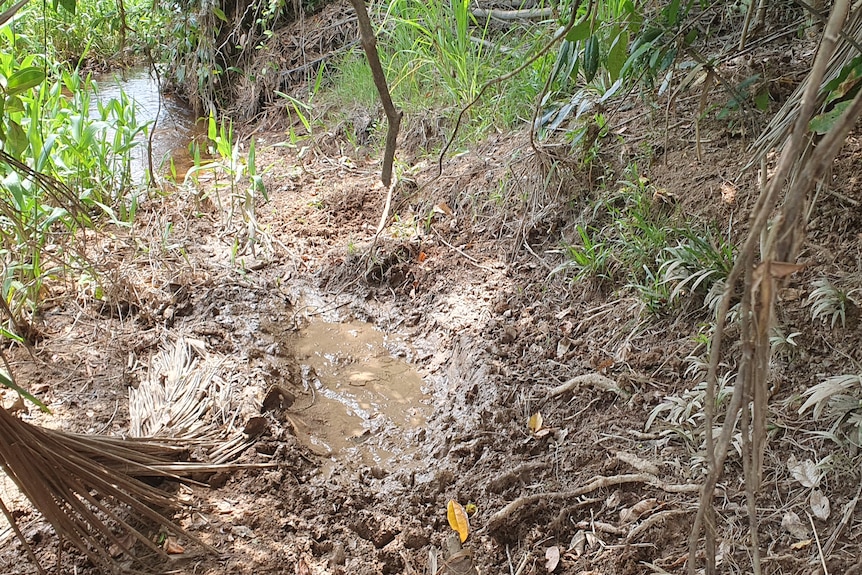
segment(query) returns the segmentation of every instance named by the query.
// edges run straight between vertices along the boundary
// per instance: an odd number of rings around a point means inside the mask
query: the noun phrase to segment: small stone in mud
[[[504,332],[500,339],[501,343],[506,344],[511,343],[516,340],[518,336],[518,331],[514,328],[509,326],[504,329]]]
[[[295,396],[290,392],[278,385],[274,385],[269,388],[263,402],[261,410],[262,413],[279,409],[288,409],[295,401]]]
[[[329,564],[330,568],[333,568],[334,566],[343,565],[346,563],[346,555],[344,543],[338,542],[334,544],[331,556],[330,555]]]
[[[259,416],[250,418],[243,429],[243,433],[253,438],[262,434],[267,429],[267,419]]]

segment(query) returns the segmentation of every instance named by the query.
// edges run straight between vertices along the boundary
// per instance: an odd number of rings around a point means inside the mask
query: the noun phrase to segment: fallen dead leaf
[[[375,381],[379,379],[374,373],[370,372],[357,372],[359,373],[354,373],[349,376],[349,385],[356,387],[364,387],[368,383]]]
[[[789,470],[794,478],[805,487],[812,488],[818,487],[823,474],[818,469],[815,463],[809,459],[801,462],[797,461],[792,454],[788,459],[787,465]]]
[[[467,514],[461,504],[454,500],[449,500],[447,507],[447,518],[450,526],[459,536],[462,543],[465,541],[469,534],[469,522]]]
[[[178,543],[174,537],[167,537],[163,545],[165,552],[170,555],[175,555],[184,553],[185,550],[183,546]]]
[[[586,543],[586,533],[582,530],[578,530],[573,537],[569,545],[569,550],[573,552],[577,558],[584,554]]]
[[[815,517],[822,520],[826,520],[829,518],[831,511],[830,503],[828,497],[823,494],[821,490],[817,489],[813,489],[810,495],[809,503]]]
[[[791,511],[787,511],[782,518],[781,526],[795,538],[801,540],[808,538],[809,533],[808,530],[802,522],[797,514]]]
[[[540,412],[536,412],[529,418],[528,423],[528,427],[531,432],[535,433],[543,427],[543,418]]]
[[[806,539],[793,543],[790,547],[794,550],[798,550],[803,549],[808,547],[813,543],[812,539]]]
[[[452,210],[444,201],[434,206],[433,210],[434,212],[448,216],[453,216],[454,214]]]
[[[558,546],[547,547],[545,554],[546,562],[545,566],[549,573],[554,571],[559,564],[560,560],[560,550]]]

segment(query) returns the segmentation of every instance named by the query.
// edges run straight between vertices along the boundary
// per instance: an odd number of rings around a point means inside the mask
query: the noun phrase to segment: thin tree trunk
[[[374,82],[378,92],[387,118],[388,126],[385,151],[381,175],[381,182],[389,188],[392,178],[392,168],[397,142],[398,133],[402,116],[402,111],[396,109],[392,101],[383,69],[381,64],[376,46],[376,38],[363,0],[350,0],[357,15],[362,44],[372,73]]]

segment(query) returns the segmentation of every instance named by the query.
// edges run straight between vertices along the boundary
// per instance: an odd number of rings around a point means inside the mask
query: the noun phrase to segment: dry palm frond
[[[752,155],[747,168],[757,164],[767,153],[785,142],[800,112],[802,98],[807,82],[802,82],[785,102],[781,108],[773,117],[758,139],[751,146]],[[829,62],[818,92],[816,109],[820,109],[829,93],[823,88],[838,77],[844,67],[859,55],[858,45],[853,39],[862,38],[862,8],[858,7],[853,10],[843,29],[843,33],[838,39],[836,49]]]
[[[209,549],[214,550],[183,530],[163,514],[177,509],[177,502],[166,493],[142,481],[139,477],[177,477],[171,468],[178,449],[148,441],[125,440],[83,436],[37,427],[14,417],[0,408],[0,464],[7,475],[53,527],[58,534],[73,544],[97,566],[106,569],[115,563],[109,548],[120,550],[133,559],[140,559],[131,549],[136,541],[156,555],[165,556],[163,552],[143,530],[144,527],[130,524],[130,517],[135,517],[173,534],[183,536]]]
[[[222,410],[229,401],[230,390],[228,384],[218,375],[219,368],[223,361],[213,357],[205,351],[204,342],[180,337],[171,345],[165,346],[153,359],[148,378],[135,389],[130,389],[129,400],[130,420],[130,434],[135,437],[177,437],[192,439],[211,434],[212,426],[207,425],[203,418],[210,409]]]
[[[254,440],[230,428],[229,422],[236,418],[231,416],[231,379],[227,372],[228,363],[225,358],[206,351],[204,342],[181,336],[171,344],[167,344],[152,360],[148,378],[135,389],[130,389],[129,403],[131,436],[178,440],[185,445],[196,443],[202,446],[209,459],[217,464],[226,463]]]
[[[192,474],[214,472],[238,466],[222,463],[231,460],[253,440],[236,431],[232,439],[223,431],[230,400],[230,385],[219,375],[225,359],[207,353],[203,342],[180,337],[153,358],[149,379],[129,393],[133,439],[80,435],[40,428],[20,420],[0,408],[0,466],[61,537],[69,541],[101,569],[116,567],[114,549],[139,562],[143,558],[131,549],[139,542],[149,553],[164,557],[164,553],[143,530],[149,527],[185,537],[212,551],[216,551],[184,531],[164,514],[178,510],[178,504],[170,495],[144,482],[140,478],[159,477],[192,482],[184,478]],[[216,463],[184,461],[191,446],[201,447]]]

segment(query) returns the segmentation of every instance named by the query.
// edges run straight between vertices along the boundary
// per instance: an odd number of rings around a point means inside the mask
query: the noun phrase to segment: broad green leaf
[[[5,327],[0,326],[0,338],[4,338],[22,344],[24,343],[24,339],[18,335],[9,331]]]
[[[113,224],[122,227],[130,227],[131,223],[120,220],[117,216],[115,212],[112,208],[101,202],[93,200],[93,203],[99,207],[110,219]]]
[[[763,90],[755,96],[755,104],[758,109],[762,111],[766,111],[769,106],[769,93],[767,90]]]
[[[24,112],[24,106],[19,96],[15,95],[6,98],[5,107],[5,113],[8,114],[20,113]]]
[[[643,44],[642,44],[633,51],[626,61],[621,71],[621,75],[625,76],[628,71],[635,65],[646,52],[653,48],[653,42],[648,42]]]
[[[551,81],[559,80],[563,82],[571,76],[573,70],[577,64],[578,45],[565,38],[561,43],[554,65],[551,75]]]
[[[249,147],[248,160],[248,171],[250,176],[256,176],[256,148],[255,139],[251,138]]]
[[[74,15],[76,11],[76,0],[54,0],[53,5],[54,10],[56,11],[58,6],[62,6],[65,10]]]
[[[208,139],[211,141],[216,141],[217,137],[217,127],[215,117],[213,114],[210,114],[208,124]]]
[[[825,85],[822,90],[821,94],[828,94],[826,101],[827,103],[832,100],[844,94],[839,94],[833,98],[833,95],[849,76],[859,77],[860,68],[862,68],[862,56],[857,56],[844,66],[836,77]]]
[[[598,37],[593,34],[586,42],[583,54],[583,63],[585,79],[589,83],[595,76],[598,70],[599,64],[599,46]]]
[[[676,58],[677,52],[676,48],[671,47],[664,55],[661,60],[660,65],[657,71],[662,72],[667,69],[672,65]]]
[[[26,91],[41,84],[46,77],[42,69],[34,67],[29,67],[18,70],[8,78],[7,85],[7,94],[11,95],[15,95]]]
[[[679,16],[680,0],[672,0],[669,5],[665,8],[663,12],[665,16],[668,25],[672,27],[676,25],[678,21]]]
[[[591,23],[587,20],[585,20],[573,26],[571,30],[566,35],[566,40],[572,43],[584,40],[590,37],[591,33]]]
[[[853,102],[849,101],[837,103],[830,111],[814,116],[809,124],[809,129],[815,133],[821,135],[828,133],[838,120],[843,112]]]
[[[215,6],[213,6],[212,10],[215,15],[221,20],[226,23],[228,23],[228,20],[224,12],[219,8]]]
[[[29,144],[29,141],[26,134],[21,126],[17,122],[7,119],[7,123],[6,140],[7,148],[10,154],[15,157],[20,157]]]
[[[620,31],[614,39],[607,56],[606,68],[613,83],[619,78],[627,59],[629,36],[628,32],[624,31]]]
[[[698,35],[698,30],[695,28],[690,31],[684,36],[684,45],[689,46],[697,39]]]

